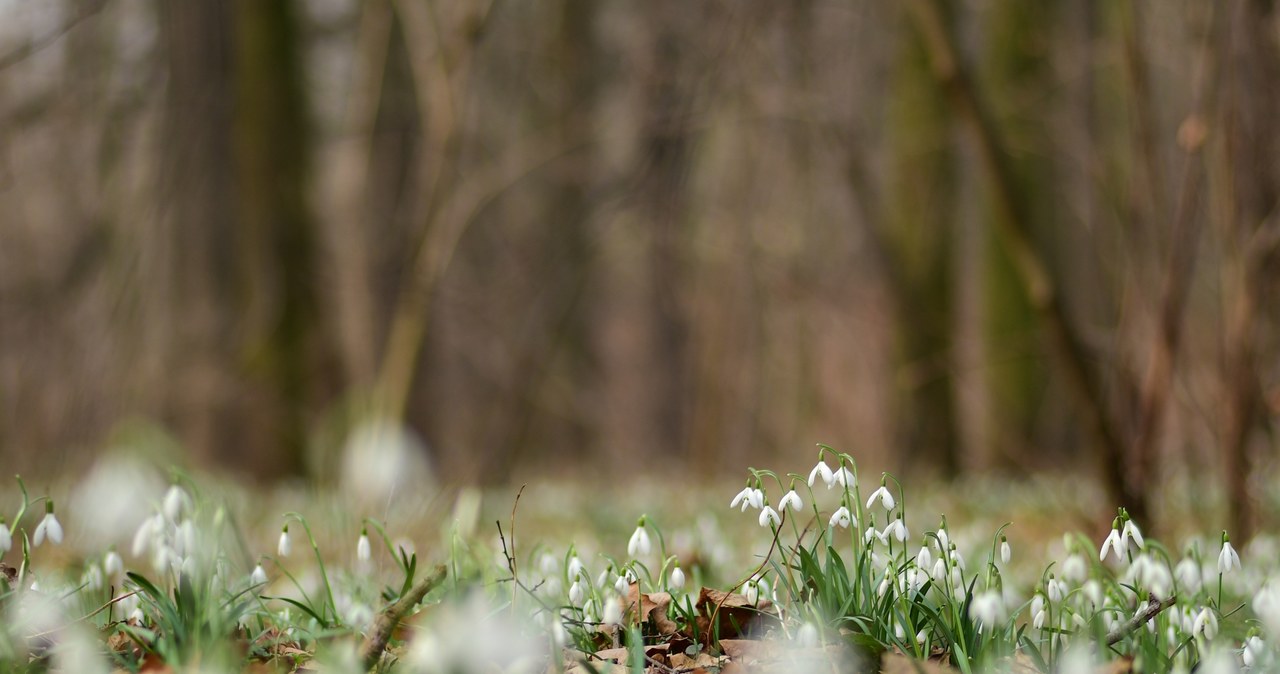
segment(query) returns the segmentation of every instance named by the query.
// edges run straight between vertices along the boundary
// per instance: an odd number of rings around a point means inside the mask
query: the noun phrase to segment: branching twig
[[[1109,631],[1104,639],[1107,646],[1114,645],[1131,633],[1141,627],[1161,612],[1173,605],[1177,597],[1172,597],[1162,600],[1158,599],[1153,595],[1149,595],[1147,604],[1143,607],[1132,617]]]
[[[385,649],[394,630],[405,616],[422,600],[425,595],[440,584],[446,576],[446,567],[438,564],[433,571],[404,595],[381,612],[371,628],[360,649],[360,657],[365,669],[369,670],[376,664]]]

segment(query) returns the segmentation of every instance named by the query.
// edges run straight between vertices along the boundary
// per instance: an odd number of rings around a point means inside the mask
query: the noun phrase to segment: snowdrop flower
[[[1051,574],[1047,583],[1047,592],[1050,602],[1057,604],[1066,596],[1067,589],[1065,582],[1058,580]]]
[[[832,484],[828,486],[838,486],[851,488],[856,485],[856,477],[852,472],[842,465],[833,474]]]
[[[251,574],[250,581],[252,585],[263,585],[267,583],[268,579],[265,571],[260,562],[254,569]]]
[[[1006,537],[1002,535],[1001,537],[1000,552],[1000,559],[1004,565],[1008,565],[1011,558],[1011,548]]]
[[[950,548],[950,542],[946,527],[945,517],[944,517],[936,534],[939,553]]]
[[[756,505],[756,493],[758,490],[748,485],[735,495],[730,504],[731,509],[740,507],[740,511],[743,512],[749,507],[760,507]]]
[[[83,577],[84,584],[92,591],[97,591],[102,589],[104,585],[104,578],[102,570],[95,564],[91,564],[87,568]]]
[[[0,517],[0,556],[2,556],[12,548],[12,538],[4,517]]]
[[[620,602],[614,598],[605,599],[605,603],[602,611],[601,622],[607,625],[617,625],[621,623],[622,617],[622,607]]]
[[[1253,667],[1259,660],[1263,654],[1266,646],[1261,638],[1257,634],[1251,636],[1244,642],[1243,646],[1242,657],[1245,667]]]
[[[960,571],[964,571],[967,570],[965,560],[953,542],[950,548],[950,555],[952,566]]]
[[[1186,591],[1186,593],[1193,595],[1198,593],[1203,585],[1202,572],[1199,564],[1192,557],[1185,557],[1174,567],[1174,575],[1178,582]]]
[[[1270,635],[1273,639],[1280,638],[1280,586],[1273,580],[1268,580],[1255,594],[1252,601],[1252,607],[1255,613],[1268,630]]]
[[[1064,578],[1078,584],[1084,581],[1087,577],[1088,571],[1087,564],[1083,556],[1078,554],[1070,554],[1064,562],[1062,568]]]
[[[118,584],[124,573],[122,557],[113,550],[109,550],[104,556],[103,567],[104,571],[108,577],[112,579],[113,583]]]
[[[866,502],[866,507],[871,508],[874,503],[878,500],[882,506],[886,511],[892,510],[895,506],[895,500],[885,485],[883,483],[878,489],[873,492]]]
[[[758,602],[760,592],[758,584],[754,581],[748,580],[743,587],[743,594],[747,602],[754,605]]]
[[[1100,549],[1099,556],[1099,561],[1105,561],[1109,550],[1113,550],[1117,559],[1123,559],[1125,552],[1124,544],[1121,538],[1120,529],[1120,520],[1118,517],[1113,520],[1113,528],[1103,543]]]
[[[784,512],[789,506],[794,512],[799,512],[803,507],[803,503],[800,497],[793,487],[780,501],[778,509]]]
[[[1121,535],[1121,539],[1122,543],[1119,549],[1127,549],[1128,540],[1132,539],[1140,549],[1145,549],[1145,542],[1141,533],[1137,526],[1131,520],[1126,517]]]
[[[174,484],[169,487],[164,497],[162,507],[162,512],[169,521],[173,522],[177,520],[184,510],[189,507],[190,499],[184,490],[177,484]]]
[[[909,537],[909,531],[900,516],[890,523],[881,534],[881,539],[885,541],[891,536],[899,542],[905,542]]]
[[[1100,583],[1096,579],[1091,579],[1083,585],[1081,595],[1095,609],[1103,604],[1103,591]]]
[[[1004,620],[1005,612],[1005,606],[1002,598],[997,591],[988,590],[974,597],[970,605],[970,616],[984,627],[995,628]]]
[[[52,544],[60,544],[63,539],[63,530],[54,513],[54,503],[51,499],[46,502],[46,513],[44,517],[37,526],[33,539],[33,545],[36,547],[40,546],[47,537]]]
[[[132,556],[136,558],[141,557],[152,543],[155,537],[163,530],[164,522],[163,515],[157,512],[154,516],[144,519],[134,536],[131,549]]]
[[[286,523],[282,529],[278,542],[277,553],[279,557],[286,558],[291,554],[291,542],[288,531],[288,526]]]
[[[932,565],[932,555],[927,545],[922,545],[916,557],[916,564],[918,568],[925,569],[929,569]]]
[[[637,527],[630,538],[628,545],[628,555],[633,558],[650,555],[652,547],[649,535],[646,526],[646,518],[642,515],[638,521]]]
[[[883,544],[887,544],[886,532],[888,531],[887,526],[885,532],[877,532],[874,526],[869,526],[864,533],[864,543],[868,545],[872,544],[873,539],[878,539]]]
[[[620,595],[626,595],[628,592],[630,583],[625,576],[619,576],[614,584],[614,589]]]
[[[569,560],[567,568],[567,576],[571,579],[577,578],[583,571],[584,567],[579,557],[575,554]]]
[[[828,488],[832,487],[834,482],[834,476],[831,470],[824,461],[819,460],[810,473],[807,480],[807,484],[811,487],[815,484],[815,478],[820,477]]]
[[[1225,574],[1235,569],[1241,568],[1239,556],[1230,543],[1229,536],[1224,529],[1222,536],[1222,547],[1218,559],[1218,570],[1220,574]]]
[[[568,597],[572,605],[576,607],[581,606],[583,601],[585,592],[581,584],[580,580],[575,580],[571,586],[568,595]]]
[[[933,564],[931,575],[936,582],[943,584],[948,576],[945,560],[940,556]]]
[[[797,632],[795,641],[798,646],[804,648],[811,648],[819,646],[819,633],[817,627],[812,623],[806,621]]]
[[[362,531],[357,543],[357,558],[359,562],[366,563],[370,561],[371,557],[371,547],[369,539],[367,535],[367,527],[362,527]]]
[[[837,526],[848,529],[854,522],[853,518],[847,507],[841,506],[832,515],[829,522],[829,527],[833,528]]]
[[[1218,629],[1218,620],[1216,615],[1209,607],[1204,607],[1195,617],[1191,631],[1194,636],[1204,636],[1205,639],[1210,641],[1217,635]]]
[[[779,514],[770,506],[767,505],[762,508],[758,520],[760,527],[769,527],[771,521],[774,526],[779,526],[781,522]]]
[[[1033,599],[1030,607],[1030,611],[1033,616],[1033,626],[1037,629],[1042,629],[1046,618],[1044,595],[1037,593]]]
[[[678,590],[681,589],[685,586],[686,580],[685,574],[677,564],[672,571],[669,580],[669,588]]]

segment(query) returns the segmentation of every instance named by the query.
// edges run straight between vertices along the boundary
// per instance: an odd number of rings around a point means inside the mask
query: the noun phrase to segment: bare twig
[[[514,614],[515,608],[516,591],[519,586],[517,566],[515,531],[516,514],[519,501],[524,489],[528,485],[522,484],[514,500],[511,512],[509,528],[512,538],[510,555],[506,555],[506,548],[505,541],[503,542],[504,554],[507,558],[509,569],[512,575],[513,582],[512,595],[512,610]],[[501,534],[501,529],[499,525],[500,536]]]
[[[1106,645],[1110,646],[1117,643],[1131,633],[1141,627],[1161,612],[1173,605],[1176,601],[1176,596],[1161,600],[1149,594],[1147,604],[1143,607],[1132,617],[1109,631],[1105,638]]]
[[[13,66],[23,61],[55,43],[83,21],[100,12],[106,4],[106,0],[99,0],[81,6],[79,10],[70,16],[54,29],[45,34],[30,40],[7,52],[0,56],[0,70]]]
[[[394,630],[408,613],[421,601],[426,594],[442,583],[446,575],[445,565],[437,565],[430,574],[417,584],[407,593],[383,610],[379,615],[362,644],[360,651],[360,657],[366,671],[373,668],[382,655]]]

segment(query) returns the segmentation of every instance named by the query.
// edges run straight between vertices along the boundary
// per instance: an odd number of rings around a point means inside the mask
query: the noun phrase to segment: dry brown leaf
[[[776,621],[771,602],[763,599],[753,604],[745,596],[702,587],[696,605],[697,619],[699,634],[704,643],[709,643],[711,638],[716,635],[720,640],[762,634],[767,627]],[[714,615],[716,625],[711,624]]]

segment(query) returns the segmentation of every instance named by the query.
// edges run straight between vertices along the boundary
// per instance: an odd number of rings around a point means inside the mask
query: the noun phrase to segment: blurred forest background
[[[1270,0],[1081,2],[1062,0],[696,0],[310,0],[0,0],[0,452],[6,472],[66,472],[127,439],[140,420],[168,432],[197,465],[260,477],[333,478],[345,443],[360,428],[408,428],[443,480],[488,483],[557,470],[608,481],[636,471],[695,477],[737,475],[752,462],[809,466],[819,439],[859,456],[867,469],[946,476],[1067,470],[1096,477],[1109,499],[1144,517],[1152,491],[1171,475],[1203,475],[1229,495],[1232,534],[1245,537],[1269,497],[1280,411],[1280,14]]]

